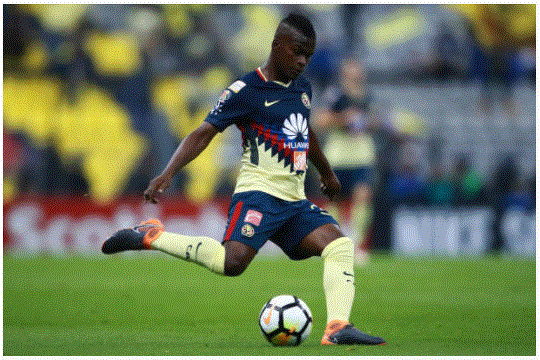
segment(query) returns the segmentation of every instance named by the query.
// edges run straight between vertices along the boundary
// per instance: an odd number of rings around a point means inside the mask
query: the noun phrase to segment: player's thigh
[[[303,257],[320,256],[325,247],[333,241],[337,239],[345,236],[336,224],[332,223],[328,223],[318,227],[303,238],[299,245],[298,249],[299,253],[303,255]]]
[[[299,260],[314,256],[320,255],[325,245],[335,238],[343,236],[336,220],[326,211],[320,208],[307,200],[294,204],[295,209],[294,213],[275,235],[271,240],[275,243],[293,260]]]
[[[229,218],[223,241],[226,250],[225,263],[225,271],[226,275],[233,276],[241,274],[259,250],[266,242],[288,219],[287,212],[287,205],[281,200],[264,193],[255,191],[234,194],[231,201],[229,212]]]
[[[280,213],[274,209],[279,206],[279,202],[274,198],[267,194],[257,191],[251,191],[234,194],[232,198],[229,210],[229,216],[227,225],[223,240],[223,243],[233,240],[245,244],[258,251],[281,225],[286,220],[274,215],[276,213]]]

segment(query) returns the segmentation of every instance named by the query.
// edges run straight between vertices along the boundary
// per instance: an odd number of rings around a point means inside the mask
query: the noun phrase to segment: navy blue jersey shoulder
[[[292,113],[309,111],[312,93],[310,83],[301,76],[292,82],[289,86],[271,81],[264,81],[256,70],[245,75],[236,81],[223,92],[216,104],[205,120],[215,126],[220,132],[232,124],[243,127],[253,122],[269,124],[282,121]],[[303,114],[305,118],[309,117],[309,113]],[[299,101],[291,102],[292,98]],[[279,102],[280,106],[273,106]]]

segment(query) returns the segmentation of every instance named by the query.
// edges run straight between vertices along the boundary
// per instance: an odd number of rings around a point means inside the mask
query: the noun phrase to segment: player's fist
[[[158,203],[157,196],[163,193],[170,185],[172,178],[169,176],[162,174],[151,180],[147,188],[143,194],[145,202]]]

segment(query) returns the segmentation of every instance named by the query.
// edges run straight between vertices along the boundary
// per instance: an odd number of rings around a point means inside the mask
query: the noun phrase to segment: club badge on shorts
[[[263,215],[261,212],[250,209],[251,210],[248,210],[244,219],[244,222],[254,224],[252,225],[258,226],[260,225]]]
[[[250,224],[246,224],[242,226],[241,230],[241,234],[246,237],[251,237],[253,236],[255,232],[253,226],[250,225]]]

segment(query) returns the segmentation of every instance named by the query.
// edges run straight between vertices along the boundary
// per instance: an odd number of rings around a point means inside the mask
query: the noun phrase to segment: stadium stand
[[[420,175],[424,179],[432,175],[431,147],[438,147],[445,174],[451,178],[454,159],[459,154],[468,154],[483,183],[491,183],[493,171],[507,152],[515,156],[521,178],[527,180],[535,177],[535,68],[530,6],[487,6],[509,35],[511,83],[501,85],[490,81],[488,98],[491,110],[484,112],[481,103],[486,97],[484,79],[473,71],[482,58],[477,56],[480,46],[474,30],[482,29],[472,13],[478,9],[440,5],[309,5],[82,5],[6,5],[4,9],[4,134],[26,136],[25,151],[35,157],[24,157],[22,167],[35,175],[10,174],[9,193],[30,190],[46,194],[60,189],[46,185],[35,166],[50,149],[60,157],[59,167],[44,170],[62,175],[71,162],[81,160],[81,176],[89,182],[87,191],[93,199],[105,202],[128,193],[140,194],[147,178],[158,171],[184,136],[199,123],[226,85],[244,72],[262,63],[269,49],[260,48],[272,35],[263,29],[271,28],[289,11],[304,11],[312,17],[319,33],[320,52],[314,54],[312,66],[320,76],[308,69],[307,76],[312,77],[314,89],[313,113],[322,105],[317,98],[332,81],[341,58],[354,56],[366,66],[375,101],[398,133],[408,133],[420,147]],[[172,185],[171,196],[185,191],[192,200],[200,202],[230,190],[232,167],[239,135],[231,130],[218,141]],[[311,196],[321,196],[316,187],[308,186]],[[512,99],[513,107],[505,106],[507,99]],[[217,159],[219,154],[227,154],[225,160]]]

